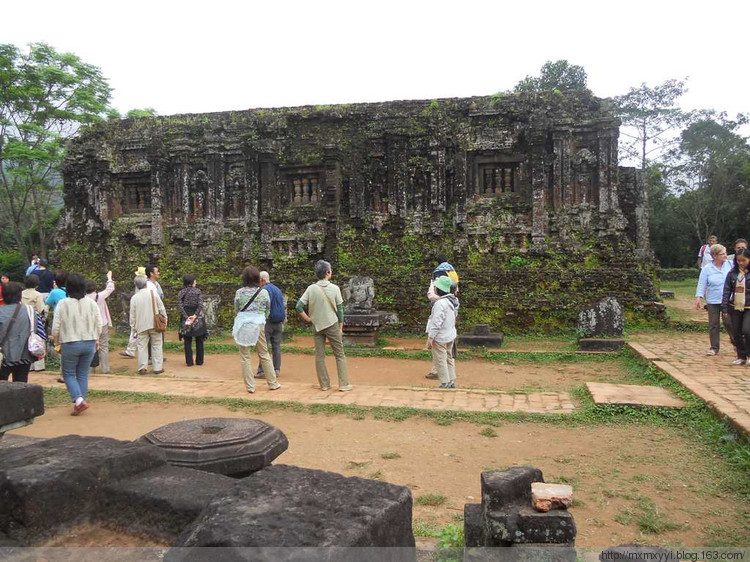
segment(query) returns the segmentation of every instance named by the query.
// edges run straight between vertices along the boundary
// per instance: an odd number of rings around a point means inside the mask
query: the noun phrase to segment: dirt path
[[[461,360],[460,355],[457,364],[458,387],[499,390],[509,392],[567,392],[587,381],[617,382],[627,382],[628,374],[618,360],[582,361],[573,363],[495,362],[476,360]],[[407,359],[348,357],[349,374],[352,384],[374,386],[413,386],[429,388],[436,387],[439,382],[423,378],[430,368],[430,362]],[[186,367],[181,353],[167,353],[168,361],[164,364],[165,376],[196,378],[204,380],[235,380],[242,383],[239,354],[216,354],[208,355],[203,366]],[[282,357],[281,382],[315,384],[317,380],[313,355],[284,353]],[[116,352],[110,354],[111,369],[114,374],[134,374],[137,369],[136,360],[123,358]],[[335,360],[329,356],[326,361],[334,385],[336,381]],[[257,356],[253,356],[253,364],[257,369]]]
[[[416,528],[437,528],[461,518],[463,505],[480,501],[480,471],[526,463],[541,467],[547,480],[573,483],[577,503],[572,509],[579,527],[577,545],[599,547],[636,542],[699,546],[711,539],[721,544],[721,533],[735,537],[744,532],[741,522],[747,518],[746,507],[717,487],[723,469],[722,464],[671,429],[650,427],[645,431],[638,426],[605,426],[568,428],[558,425],[527,423],[508,423],[492,428],[497,437],[480,436],[482,427],[463,422],[442,427],[428,420],[413,418],[401,423],[371,419],[354,420],[340,415],[328,416],[272,410],[261,417],[282,430],[289,437],[290,447],[277,462],[389,481],[410,487],[415,498],[414,517]],[[131,440],[161,425],[182,419],[218,416],[238,418],[239,414],[218,406],[141,403],[124,404],[101,399],[83,417],[68,416],[68,407],[52,407],[30,427],[14,432],[23,435],[49,437],[66,434],[101,435]],[[649,515],[677,527],[657,534],[644,534],[638,527],[638,519]],[[444,494],[445,504],[435,507],[418,505],[420,494]],[[644,515],[644,506],[654,508]]]

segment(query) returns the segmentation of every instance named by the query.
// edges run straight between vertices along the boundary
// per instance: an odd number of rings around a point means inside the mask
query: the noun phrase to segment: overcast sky
[[[23,44],[44,41],[100,67],[114,89],[113,105],[122,112],[135,108],[153,107],[161,114],[230,110],[265,107],[485,95],[512,88],[524,75],[537,73],[546,60],[566,59],[587,69],[590,88],[599,96],[613,96],[643,82],[653,85],[667,79],[689,76],[689,92],[682,101],[685,108],[713,108],[734,113],[750,111],[750,79],[746,65],[750,0],[704,2],[660,0],[578,1],[401,1],[291,2],[130,0],[126,2],[38,0],[3,4],[0,43]]]

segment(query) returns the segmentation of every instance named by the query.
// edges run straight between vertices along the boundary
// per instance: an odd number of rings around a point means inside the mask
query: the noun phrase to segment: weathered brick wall
[[[502,328],[542,330],[573,326],[579,309],[599,295],[616,294],[635,315],[646,314],[654,298],[653,267],[647,256],[648,229],[642,211],[646,195],[635,174],[617,168],[618,122],[607,102],[584,92],[275,109],[124,120],[95,126],[70,145],[64,168],[66,210],[58,236],[58,261],[66,267],[102,277],[108,267],[128,285],[135,267],[156,261],[163,271],[168,303],[176,296],[182,274],[195,273],[205,291],[223,296],[221,319],[230,322],[230,302],[243,265],[250,262],[268,268],[293,302],[312,279],[312,266],[321,256],[333,262],[337,281],[352,275],[375,277],[378,307],[398,312],[404,329],[420,330],[429,311],[424,295],[436,253],[446,252],[462,275],[462,317],[467,323],[485,321]]]

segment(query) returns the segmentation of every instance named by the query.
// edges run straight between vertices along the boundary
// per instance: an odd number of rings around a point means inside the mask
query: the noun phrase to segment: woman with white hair
[[[708,313],[710,348],[705,354],[711,356],[719,354],[720,344],[719,322],[722,314],[721,310],[725,280],[732,267],[727,260],[726,248],[720,244],[714,244],[710,249],[712,261],[704,267],[701,271],[695,297],[695,306],[697,311],[701,309],[701,299],[705,300]]]

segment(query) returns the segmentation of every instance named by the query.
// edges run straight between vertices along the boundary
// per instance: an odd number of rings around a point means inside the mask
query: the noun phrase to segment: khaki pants
[[[433,364],[436,367],[438,376],[441,383],[447,383],[455,381],[456,377],[455,370],[455,360],[452,353],[453,342],[441,343],[433,340],[432,352]]]
[[[274,387],[277,383],[276,376],[272,360],[269,354],[264,330],[262,326],[255,348],[258,354],[260,366],[261,366],[269,387]],[[242,373],[245,384],[248,391],[255,391],[255,385],[252,367],[251,354],[251,347],[239,346],[238,345],[242,364]]]
[[[161,371],[163,368],[163,356],[162,352],[163,334],[152,329],[137,333],[137,351],[138,371],[147,369],[149,356],[149,346],[151,353],[153,371]]]
[[[315,353],[315,361],[317,376],[319,381],[320,387],[326,389],[330,387],[330,382],[328,373],[325,362],[325,346],[326,338],[330,342],[336,361],[339,388],[349,386],[346,357],[344,353],[342,338],[342,334],[338,322],[318,332],[314,333]]]
[[[99,372],[104,374],[109,373],[109,327],[105,325],[102,329],[99,340],[99,353],[100,359],[99,368]]]

